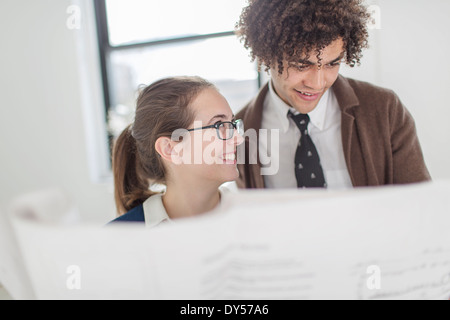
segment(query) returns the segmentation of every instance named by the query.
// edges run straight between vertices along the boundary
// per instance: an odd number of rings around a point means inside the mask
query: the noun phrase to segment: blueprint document
[[[200,217],[180,220],[152,229],[147,229],[141,225],[105,226],[86,225],[67,218],[67,212],[75,213],[70,204],[66,205],[57,192],[19,199],[9,213],[12,230],[7,241],[16,244],[19,258],[12,260],[5,254],[0,256],[10,260],[0,261],[0,265],[5,271],[0,280],[16,299],[173,299],[203,300],[280,299],[360,299],[364,300],[407,299],[450,299],[450,180],[422,184],[334,191],[269,190],[241,191],[224,195],[220,208]]]

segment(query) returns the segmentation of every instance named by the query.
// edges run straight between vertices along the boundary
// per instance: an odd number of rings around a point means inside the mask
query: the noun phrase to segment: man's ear
[[[166,137],[159,137],[155,143],[155,147],[156,151],[160,156],[160,157],[169,162],[177,162],[179,157],[178,153],[175,147],[178,143],[170,139],[172,138]]]

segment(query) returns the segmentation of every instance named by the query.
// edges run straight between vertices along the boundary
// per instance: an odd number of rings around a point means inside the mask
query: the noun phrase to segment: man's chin
[[[294,109],[299,112],[303,114],[307,114],[311,112],[316,108],[318,104],[315,104],[311,105],[297,105],[293,106]]]

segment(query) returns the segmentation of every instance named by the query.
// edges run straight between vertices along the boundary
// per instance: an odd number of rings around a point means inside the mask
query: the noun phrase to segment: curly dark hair
[[[258,67],[265,65],[267,71],[278,64],[278,70],[281,75],[283,71],[283,59],[291,63],[309,57],[308,55],[315,50],[321,67],[321,54],[322,50],[336,40],[342,38],[346,55],[345,59],[347,64],[352,67],[360,63],[363,49],[368,47],[368,23],[370,15],[361,0],[249,0],[248,6],[243,9],[240,19],[236,26],[236,32],[246,49],[250,49],[252,61],[258,60]]]

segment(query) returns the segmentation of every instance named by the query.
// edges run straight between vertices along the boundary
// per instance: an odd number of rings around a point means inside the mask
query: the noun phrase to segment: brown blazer
[[[425,164],[422,152],[416,132],[415,124],[411,115],[393,91],[375,86],[368,83],[346,78],[340,75],[332,88],[337,98],[342,114],[342,124],[341,128],[344,154],[348,170],[354,187],[414,183],[432,180]],[[258,154],[250,156],[249,151],[257,148],[249,148],[248,138],[239,151],[245,150],[245,156],[246,160],[244,164],[238,164],[240,175],[238,186],[242,188],[265,188],[264,179],[260,173],[261,167]],[[237,118],[244,120],[245,130],[253,128],[258,133],[261,128],[263,106],[268,90],[268,84],[266,84],[255,98],[238,113]],[[257,159],[257,164],[251,164],[249,159]]]

